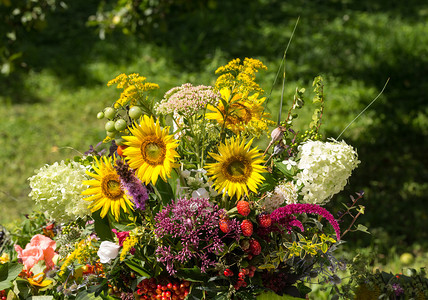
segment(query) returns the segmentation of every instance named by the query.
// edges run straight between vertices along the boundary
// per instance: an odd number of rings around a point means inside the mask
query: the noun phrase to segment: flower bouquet
[[[10,299],[24,299],[30,295],[43,295],[49,299],[273,299],[305,298],[310,291],[307,283],[313,278],[334,282],[337,278],[336,271],[343,266],[333,254],[350,228],[341,229],[338,222],[347,214],[355,220],[364,208],[355,204],[363,195],[358,194],[340,217],[336,217],[322,206],[346,186],[348,178],[359,163],[356,151],[344,142],[333,140],[323,141],[319,131],[323,114],[324,100],[322,77],[314,80],[314,113],[307,130],[299,131],[292,127],[297,111],[303,104],[303,89],[297,89],[286,118],[275,124],[265,111],[266,99],[256,80],[256,72],[267,68],[260,60],[247,58],[243,61],[236,59],[217,69],[215,86],[194,85],[187,83],[169,90],[159,102],[149,92],[160,87],[138,74],[120,75],[108,83],[122,90],[119,99],[96,116],[105,120],[106,137],[103,143],[71,161],[64,161],[42,167],[29,181],[32,190],[30,196],[44,213],[27,222],[49,221],[38,231],[35,225],[30,243],[18,245],[8,252],[16,241],[0,244],[4,257],[0,269],[0,291]],[[350,213],[357,208],[358,214]]]

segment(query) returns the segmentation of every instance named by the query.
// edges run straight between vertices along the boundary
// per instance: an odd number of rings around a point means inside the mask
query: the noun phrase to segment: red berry
[[[224,275],[227,277],[229,277],[233,276],[233,272],[229,269],[227,269],[224,271]]]
[[[248,202],[243,200],[239,200],[241,201],[238,201],[237,206],[238,213],[244,216],[248,216],[250,212],[250,207]]]
[[[245,275],[244,272],[239,272],[238,275],[238,277],[243,279],[244,277],[245,279]]]
[[[241,227],[241,230],[244,236],[251,236],[253,232],[253,224],[248,220],[243,220],[240,227]]]
[[[254,255],[259,255],[261,252],[261,247],[260,243],[256,240],[255,239],[251,239],[250,242],[250,248],[249,248],[251,253]]]
[[[230,231],[230,227],[229,225],[230,221],[225,219],[221,219],[219,222],[219,226],[221,231],[224,233],[228,233]]]
[[[257,221],[261,227],[266,228],[270,227],[272,222],[270,215],[267,213],[261,213],[261,214],[257,216]]]

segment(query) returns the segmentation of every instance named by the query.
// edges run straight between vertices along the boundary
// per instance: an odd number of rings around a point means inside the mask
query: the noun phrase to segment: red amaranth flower
[[[336,234],[337,240],[340,240],[340,229],[338,223],[334,217],[325,209],[315,204],[289,204],[274,210],[271,214],[272,222],[275,223],[284,225],[290,230],[292,226],[297,226],[303,231],[305,231],[300,221],[296,220],[293,214],[301,214],[305,213],[312,214],[316,214],[323,217],[331,224],[334,229]]]

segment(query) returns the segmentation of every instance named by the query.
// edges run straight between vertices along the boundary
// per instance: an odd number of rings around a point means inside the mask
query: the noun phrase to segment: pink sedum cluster
[[[55,252],[56,246],[56,242],[51,239],[50,238],[40,234],[36,234],[26,246],[23,250],[19,245],[15,245],[15,249],[18,254],[18,258],[22,260],[26,270],[28,271],[35,265],[40,261],[45,261],[47,271],[54,268],[55,264],[53,261],[54,256],[58,253]]]
[[[157,112],[165,115],[174,113],[188,117],[195,114],[199,110],[204,108],[209,103],[214,104],[218,101],[219,95],[213,91],[212,87],[203,85],[195,86],[189,83],[186,83],[179,87],[174,87],[165,94],[164,98],[156,107]]]

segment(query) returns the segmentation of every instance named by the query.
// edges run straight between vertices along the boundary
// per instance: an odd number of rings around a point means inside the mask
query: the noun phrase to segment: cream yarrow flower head
[[[162,101],[155,106],[156,113],[167,115],[168,114],[178,114],[187,117],[192,116],[200,110],[206,107],[208,103],[215,104],[218,102],[219,94],[214,92],[212,87],[203,85],[195,86],[189,83],[187,83],[177,87],[175,87],[166,92]]]
[[[125,143],[128,147],[123,152],[131,168],[136,170],[137,177],[146,184],[150,183],[155,184],[159,176],[165,181],[170,177],[172,169],[179,166],[175,161],[179,156],[175,149],[178,147],[178,141],[174,139],[172,135],[169,135],[169,127],[161,128],[157,119],[156,123],[153,118],[145,115],[140,118],[140,124],[135,124],[129,129],[132,136],[123,136]]]
[[[297,181],[297,185],[302,187],[300,194],[303,196],[303,203],[324,204],[329,201],[331,197],[341,191],[344,187],[353,170],[357,167],[359,163],[357,152],[343,141],[341,142],[334,141],[330,142],[312,141],[308,141],[298,147],[299,152],[297,157],[298,161],[297,167],[301,170],[295,177]]]
[[[249,190],[257,193],[257,188],[265,178],[260,174],[266,169],[263,165],[264,161],[261,156],[257,148],[250,149],[253,140],[250,140],[247,144],[245,139],[235,138],[233,137],[218,147],[218,153],[209,153],[217,162],[208,164],[204,167],[214,183],[214,188],[220,192],[225,191],[232,197],[236,195],[238,199],[245,195],[249,195]]]
[[[90,186],[86,191],[82,192],[82,195],[87,196],[84,200],[91,202],[89,206],[92,212],[94,212],[101,209],[100,215],[103,219],[110,210],[117,221],[119,220],[121,208],[126,213],[128,213],[129,209],[133,209],[133,204],[126,194],[122,186],[119,176],[113,166],[112,158],[103,156],[98,160],[95,156],[95,162],[92,167],[94,171],[94,173],[87,171],[87,174],[94,178],[93,179],[82,182]]]
[[[37,171],[36,174],[28,179],[30,183],[31,191],[29,195],[43,211],[47,212],[48,217],[54,219],[59,222],[73,221],[80,217],[90,215],[90,211],[87,207],[87,203],[83,199],[81,194],[87,187],[81,181],[88,179],[85,166],[75,162],[66,163],[62,161],[50,165],[46,165]]]

